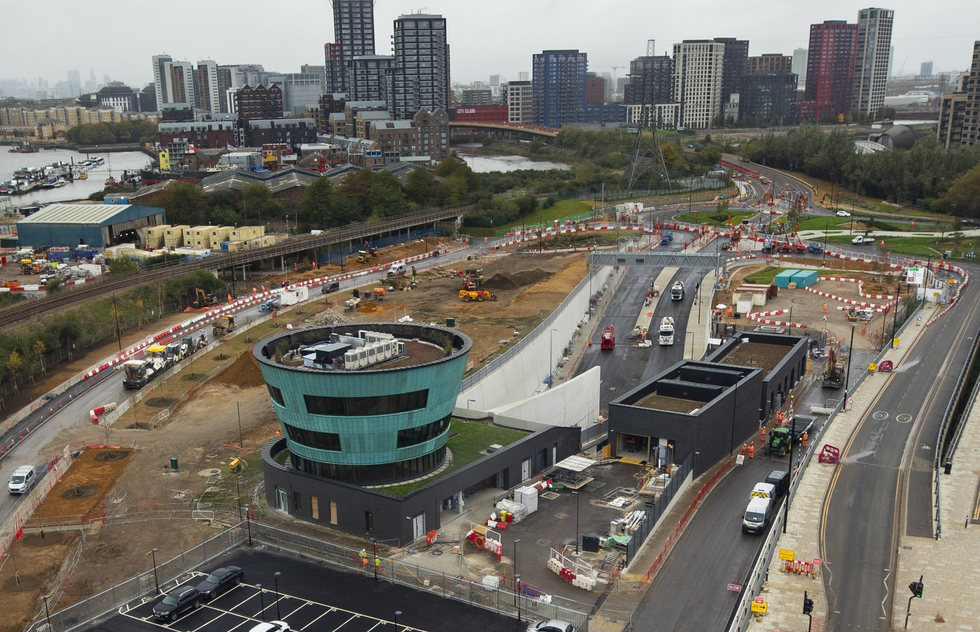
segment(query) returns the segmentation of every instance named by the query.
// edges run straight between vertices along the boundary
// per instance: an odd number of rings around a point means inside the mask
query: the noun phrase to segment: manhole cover
[[[217,468],[208,468],[198,472],[198,475],[204,477],[214,477],[220,475],[221,470]]]
[[[536,543],[540,546],[550,546],[552,543],[552,541],[547,539],[538,539]]]
[[[560,512],[552,515],[557,518],[560,519],[564,519],[568,517],[568,514],[567,514]]]
[[[214,458],[218,455],[215,453],[208,453],[207,456],[207,458]]]
[[[559,494],[555,492],[547,492],[545,493],[540,494],[540,498],[551,500],[559,498]]]

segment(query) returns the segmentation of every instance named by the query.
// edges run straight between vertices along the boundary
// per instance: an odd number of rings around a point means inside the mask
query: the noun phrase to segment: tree
[[[522,220],[527,217],[527,215],[534,213],[538,208],[538,200],[533,195],[525,194],[518,197],[515,201],[519,210]]]
[[[7,375],[16,382],[17,378],[19,377],[23,367],[23,361],[15,349],[11,351],[11,352],[8,358],[6,369]]]
[[[360,218],[365,218],[370,215],[371,209],[369,195],[374,175],[372,171],[368,169],[360,169],[350,173],[344,177],[336,188],[337,195],[348,200],[355,202],[359,210],[359,214]]]
[[[115,256],[112,260],[108,267],[108,273],[110,276],[121,277],[132,276],[138,274],[140,270],[138,263],[128,257],[122,256]]]
[[[381,171],[374,176],[368,198],[372,211],[372,217],[380,219],[405,214],[408,210],[408,201],[397,176],[389,171]]]
[[[953,214],[959,217],[980,218],[980,165],[973,168],[955,180],[949,189],[945,198],[946,203],[952,207]]]
[[[46,294],[55,294],[59,292],[63,289],[63,282],[61,278],[56,277],[47,282],[45,288]]]
[[[434,176],[429,170],[423,167],[419,167],[410,173],[406,180],[405,191],[409,199],[422,207],[431,206],[436,200],[436,185]]]
[[[323,227],[336,225],[332,220],[333,209],[337,204],[337,197],[333,186],[329,178],[320,177],[304,191],[299,203],[299,212],[309,223]]]
[[[46,350],[46,347],[44,343],[41,339],[36,339],[32,347],[34,352],[37,356],[41,369],[41,373],[44,374],[45,373],[44,360],[44,354]]]
[[[157,204],[165,208],[167,221],[172,224],[178,225],[183,224],[196,225],[200,223],[199,216],[199,204],[203,196],[203,191],[199,185],[182,182],[177,182],[165,188]]]
[[[241,193],[243,214],[243,219],[246,223],[251,222],[255,225],[263,220],[278,216],[282,210],[282,206],[280,202],[272,197],[271,191],[264,184],[252,183],[244,186]]]

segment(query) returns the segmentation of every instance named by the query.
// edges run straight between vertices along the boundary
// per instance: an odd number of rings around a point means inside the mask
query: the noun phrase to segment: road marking
[[[910,414],[904,413],[896,416],[896,422],[904,424],[909,423],[913,420],[913,416]]]
[[[879,421],[883,420],[888,419],[889,413],[885,411],[876,411],[872,416],[875,420],[879,420]]]

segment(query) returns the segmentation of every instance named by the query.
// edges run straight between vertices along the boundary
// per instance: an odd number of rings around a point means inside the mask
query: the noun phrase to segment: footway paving
[[[524,630],[528,624],[496,613],[382,581],[375,581],[371,573],[350,574],[335,571],[294,555],[247,549],[216,560],[208,568],[232,564],[244,568],[246,582],[170,623],[157,622],[152,619],[152,609],[159,598],[129,609],[89,629],[115,632],[168,629],[180,632],[246,632],[264,620],[283,620],[294,630],[309,632],[401,632],[405,631],[448,632],[464,629],[490,629],[503,632]],[[194,573],[182,578],[181,584],[195,585],[204,579],[206,573]],[[278,582],[279,597],[277,609],[274,572],[281,572]],[[396,611],[400,611],[397,627],[393,621]],[[262,584],[261,601],[256,584]]]

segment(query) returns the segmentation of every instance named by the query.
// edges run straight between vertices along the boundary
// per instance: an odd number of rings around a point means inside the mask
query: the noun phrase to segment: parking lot
[[[168,629],[183,632],[247,632],[263,621],[284,620],[291,629],[306,632],[400,632],[404,631],[447,632],[459,630],[464,621],[466,629],[491,629],[504,632],[524,630],[528,624],[489,611],[382,581],[375,581],[371,573],[356,575],[338,572],[296,556],[259,550],[239,550],[208,565],[207,571],[226,565],[240,566],[246,572],[243,583],[220,596],[185,614],[172,623],[153,620],[152,611],[159,598],[132,607],[88,629],[115,632]],[[208,573],[200,572],[182,579],[181,584],[197,585]],[[275,571],[282,573],[278,579],[278,602],[274,578]],[[166,585],[169,591],[176,586]]]

